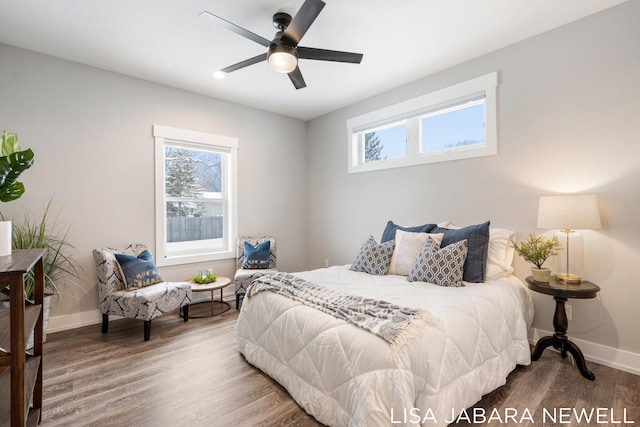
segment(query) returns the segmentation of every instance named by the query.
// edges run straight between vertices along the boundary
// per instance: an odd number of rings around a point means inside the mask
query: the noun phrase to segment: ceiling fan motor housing
[[[292,20],[292,16],[287,13],[283,12],[278,12],[273,15],[273,21],[272,19],[273,25],[274,27],[281,31],[285,31],[287,27],[288,27]]]

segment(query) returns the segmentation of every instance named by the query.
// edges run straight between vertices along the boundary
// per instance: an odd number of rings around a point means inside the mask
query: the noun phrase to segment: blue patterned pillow
[[[268,269],[270,264],[269,260],[270,254],[270,240],[265,240],[267,241],[257,244],[255,247],[248,242],[244,242],[244,260],[242,266],[243,269]]]
[[[353,271],[365,272],[374,275],[386,275],[388,271],[395,244],[394,240],[378,244],[376,242],[372,235],[362,244],[362,245],[354,261],[349,269]]]
[[[449,229],[437,227],[430,231],[433,233],[445,233],[441,245],[442,248],[459,241],[467,240],[468,244],[468,255],[464,267],[464,280],[468,282],[477,283],[485,282],[486,265],[488,253],[490,226],[490,221],[481,224],[469,226],[458,229]]]
[[[397,225],[392,221],[388,221],[381,238],[381,244],[388,241],[395,240],[396,229],[397,230],[399,229],[406,232],[413,232],[417,233],[419,232],[423,233],[427,233],[436,227],[436,224],[426,224],[418,226],[405,227]]]
[[[436,243],[431,239],[427,239],[421,248],[415,263],[411,269],[408,276],[408,281],[419,281],[431,283],[441,286],[450,287],[461,287],[465,285],[462,283],[463,277],[463,268],[465,260],[467,256],[467,241],[463,240],[439,249]]]
[[[145,250],[136,257],[125,254],[114,254],[117,261],[127,289],[131,290],[159,283],[163,281],[157,269],[152,256],[148,250]]]

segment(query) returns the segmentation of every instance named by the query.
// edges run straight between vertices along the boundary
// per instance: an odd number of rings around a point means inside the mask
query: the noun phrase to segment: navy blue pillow
[[[407,232],[420,232],[427,233],[437,226],[434,224],[426,224],[418,226],[406,227],[400,226],[393,223],[393,221],[388,221],[381,238],[381,244],[388,241],[395,240],[396,230],[400,229],[401,230]]]
[[[244,260],[242,266],[243,269],[269,269],[270,245],[270,240],[267,241],[260,243],[254,247],[254,246],[247,242],[244,242]]]
[[[125,286],[130,290],[151,285],[162,282],[163,280],[158,271],[154,262],[151,253],[147,250],[145,250],[136,257],[125,254],[114,254],[119,266],[125,282]]]
[[[449,245],[466,239],[468,244],[468,251],[464,266],[463,280],[468,282],[477,283],[484,282],[488,252],[490,220],[481,224],[469,226],[454,230],[436,227],[429,232],[434,233],[444,233],[441,249]]]

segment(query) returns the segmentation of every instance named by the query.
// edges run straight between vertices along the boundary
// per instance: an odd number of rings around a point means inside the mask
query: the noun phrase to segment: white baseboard
[[[575,343],[581,350],[586,360],[631,373],[636,375],[640,375],[640,354],[635,353],[591,342],[571,337],[569,337],[571,341]],[[553,335],[553,332],[532,328],[529,335],[529,341],[534,346],[538,339],[544,336]]]
[[[55,316],[50,317],[48,322],[47,333],[52,333],[81,327],[101,323],[102,321],[102,316],[99,310],[95,310],[75,313],[69,315]]]
[[[92,325],[97,324],[101,324],[102,320],[102,315],[98,309],[94,310],[66,315],[56,316],[50,317],[48,322],[47,333],[52,333]],[[231,296],[224,296],[224,301],[229,302],[231,309],[235,309],[235,293]],[[196,295],[193,302],[199,302],[207,300],[206,296]],[[119,316],[110,316],[110,319],[114,320],[120,318]]]

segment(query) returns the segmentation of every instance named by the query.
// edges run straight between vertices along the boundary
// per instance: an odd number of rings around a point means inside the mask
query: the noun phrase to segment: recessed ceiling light
[[[226,73],[225,73],[221,71],[217,71],[213,73],[213,77],[217,79],[224,79],[226,77]]]

